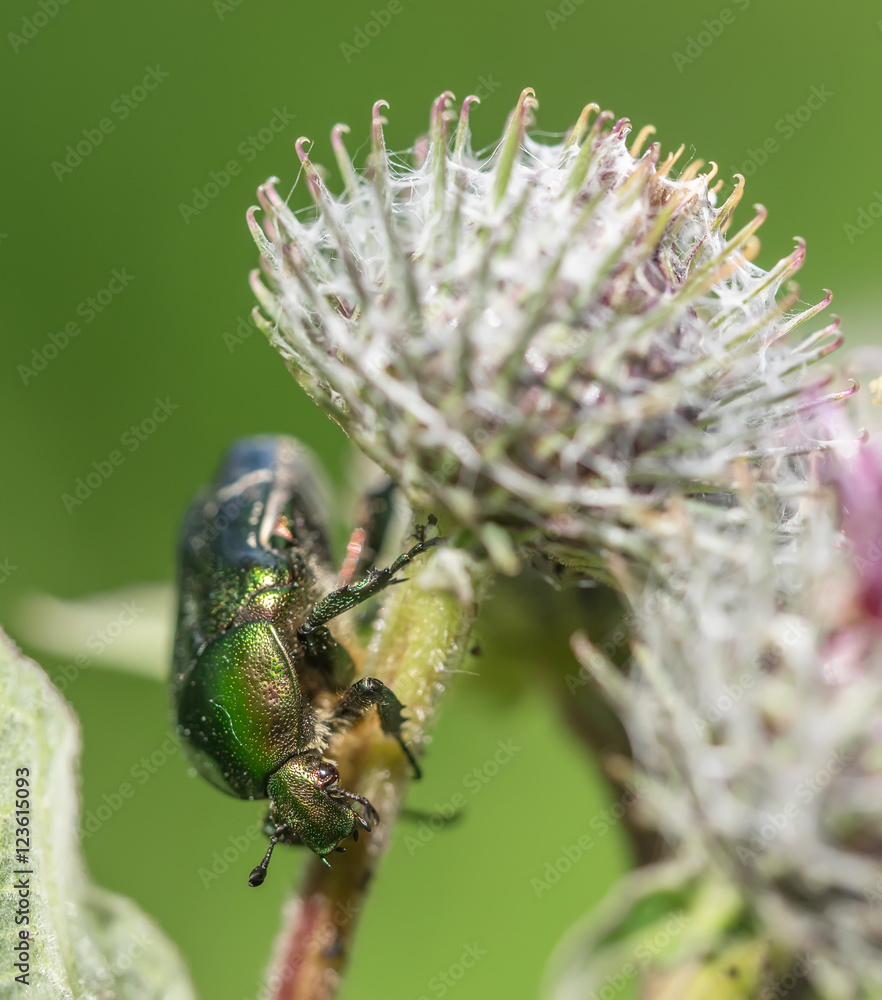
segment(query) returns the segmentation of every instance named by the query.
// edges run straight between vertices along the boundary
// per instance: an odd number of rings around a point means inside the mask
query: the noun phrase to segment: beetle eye
[[[339,776],[337,769],[333,764],[323,761],[316,770],[316,775],[320,788],[324,788],[334,783],[338,780]]]

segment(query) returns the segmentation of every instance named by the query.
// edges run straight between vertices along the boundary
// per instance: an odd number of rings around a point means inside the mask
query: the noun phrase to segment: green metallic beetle
[[[275,843],[304,844],[324,860],[347,836],[357,839],[359,826],[369,831],[380,817],[367,800],[338,786],[338,770],[325,756],[331,736],[376,705],[383,731],[398,740],[419,777],[419,769],[402,738],[402,705],[391,690],[374,677],[354,681],[354,666],[342,643],[333,638],[326,623],[390,585],[401,568],[441,539],[424,537],[385,570],[371,569],[359,583],[347,583],[329,593],[331,560],[317,475],[309,453],[292,438],[264,436],[240,440],[230,448],[211,487],[196,498],[186,514],[179,545],[179,606],[171,689],[178,730],[189,759],[210,782],[227,793],[243,799],[270,799],[265,831],[271,842],[263,860],[250,874],[251,886],[262,884]],[[366,528],[354,534],[349,554],[361,550],[361,560],[350,559],[344,578],[351,579],[374,548]],[[361,804],[363,817],[352,807]]]

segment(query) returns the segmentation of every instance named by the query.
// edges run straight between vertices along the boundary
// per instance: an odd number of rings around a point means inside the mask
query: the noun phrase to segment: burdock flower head
[[[515,570],[520,553],[535,550],[587,567],[600,566],[609,550],[647,559],[672,492],[698,497],[731,489],[736,460],[748,459],[783,483],[782,467],[814,444],[797,418],[820,399],[822,382],[808,383],[805,368],[837,347],[836,322],[791,344],[786,336],[829,304],[798,306],[799,293],[789,280],[805,258],[802,243],[768,273],[752,264],[764,208],[730,238],[727,234],[745,183],[740,175],[725,202],[717,205],[716,165],[695,161],[676,172],[684,147],[662,158],[658,142],[645,147],[651,126],[630,139],[631,123],[589,104],[562,143],[544,144],[526,133],[537,104],[531,89],[523,91],[500,142],[489,154],[472,152],[468,124],[473,97],[457,113],[447,92],[432,106],[429,135],[404,156],[386,152],[380,101],[374,106],[368,169],[356,172],[343,146],[343,126],[334,127],[332,142],[346,190],[333,196],[301,139],[296,147],[315,209],[295,215],[271,180],[259,189],[264,221],[249,218],[263,261],[252,282],[261,305],[259,322],[302,386],[402,488],[414,506],[444,511],[482,544],[500,568]]]
[[[782,975],[800,955],[810,971],[803,971],[819,997],[841,1000],[878,996],[882,985],[882,798],[876,793],[882,780],[882,636],[879,597],[881,462],[879,453],[866,448],[834,462],[847,535],[840,530],[840,515],[818,483],[814,495],[801,498],[802,529],[782,539],[776,522],[746,495],[741,508],[751,512],[742,531],[721,533],[714,559],[695,552],[688,531],[666,552],[664,582],[636,588],[623,579],[637,622],[633,667],[627,678],[582,636],[574,640],[578,656],[607,692],[629,733],[644,816],[661,831],[680,863],[719,875],[747,901],[741,921],[731,920],[731,943],[752,939],[767,963],[766,986],[777,962]],[[575,984],[591,979],[591,955],[583,948],[575,952],[567,974]],[[773,996],[758,989],[738,996]]]

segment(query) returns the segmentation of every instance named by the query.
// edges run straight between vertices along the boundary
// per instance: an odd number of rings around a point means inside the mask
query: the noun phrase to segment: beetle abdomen
[[[216,786],[240,798],[266,798],[266,784],[270,774],[286,760],[302,750],[313,734],[302,731],[308,723],[296,672],[273,624],[265,622],[253,622],[232,628],[207,645],[194,666],[182,680],[177,697],[177,722],[186,752],[199,771]]]

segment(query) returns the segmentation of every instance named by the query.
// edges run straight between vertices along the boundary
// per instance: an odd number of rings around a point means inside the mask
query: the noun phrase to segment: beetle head
[[[372,805],[362,797],[336,787],[339,775],[335,766],[312,752],[292,757],[270,777],[267,788],[271,803],[270,816],[278,828],[263,863],[255,868],[249,881],[252,886],[262,884],[273,846],[280,840],[304,844],[322,858],[336,849],[339,843],[350,835],[357,839],[359,825],[369,831],[379,817]],[[366,819],[353,810],[349,801],[362,803]]]

